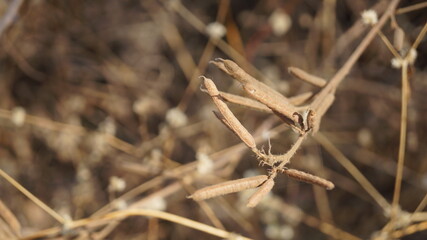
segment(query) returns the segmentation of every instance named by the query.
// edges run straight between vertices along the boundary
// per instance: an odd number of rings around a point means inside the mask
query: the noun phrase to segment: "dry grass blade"
[[[403,175],[403,169],[405,157],[406,142],[407,126],[408,107],[409,93],[408,70],[408,62],[405,60],[402,65],[402,90],[401,115],[400,136],[398,156],[398,163],[396,171],[395,186],[393,196],[392,204],[391,221],[394,221],[396,216],[400,197],[402,177]]]
[[[422,2],[420,3],[419,3],[405,7],[397,9],[395,13],[396,15],[401,14],[402,14],[417,10],[424,8],[426,8],[427,6],[427,2]]]
[[[18,190],[22,193],[37,205],[59,222],[63,224],[65,223],[65,219],[44,203],[35,196],[21,185],[5,172],[1,169],[0,170],[0,175],[16,188]]]
[[[197,201],[204,200],[215,197],[231,193],[238,192],[249,189],[258,187],[268,179],[268,176],[264,175],[260,175],[258,176],[229,181],[199,189],[187,198],[191,198]]]
[[[328,190],[332,190],[335,186],[333,183],[327,180],[311,174],[297,170],[293,169],[279,169],[278,171],[287,175],[292,178],[296,179],[296,180],[316,185],[323,187]]]
[[[301,80],[305,81],[308,83],[318,87],[324,87],[326,84],[327,83],[325,79],[315,76],[306,72],[299,68],[295,67],[289,67],[288,69],[289,73]]]
[[[4,219],[4,220],[16,236],[20,236],[21,230],[21,225],[15,216],[8,207],[4,204],[2,200],[0,200],[0,217]]]
[[[0,36],[2,36],[4,31],[10,26],[17,15],[19,10],[19,9],[24,1],[22,0],[15,0],[10,3],[6,13],[2,13],[4,14],[1,20],[0,21]]]
[[[260,187],[249,199],[246,206],[250,208],[252,208],[256,206],[261,201],[263,197],[269,193],[273,187],[275,182],[274,181],[274,177],[270,177],[268,180],[263,183]]]
[[[390,205],[387,201],[378,191],[366,178],[349,159],[347,159],[323,134],[318,133],[314,137],[317,142],[318,142],[349,172],[354,178],[378,204],[384,211],[390,210]]]
[[[155,210],[141,209],[130,209],[128,210],[117,211],[95,218],[90,218],[82,219],[72,222],[68,225],[68,229],[73,229],[84,226],[89,224],[100,223],[106,223],[113,220],[127,218],[125,217],[138,216],[153,217],[166,220],[172,222],[194,229],[222,238],[228,239],[232,237],[238,237],[243,240],[250,240],[250,238],[243,237],[223,230],[212,227],[208,225],[169,213]],[[58,233],[64,229],[56,227],[56,228],[47,229],[31,235],[25,236],[21,239],[23,240],[36,239],[54,235]]]
[[[399,239],[405,236],[407,236],[415,233],[418,232],[427,230],[427,221],[424,221],[424,222],[413,224],[406,227],[402,229],[396,230],[390,234],[393,239]]]

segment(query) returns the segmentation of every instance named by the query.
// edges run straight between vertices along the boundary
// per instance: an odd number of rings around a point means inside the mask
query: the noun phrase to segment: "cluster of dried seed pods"
[[[320,120],[334,100],[334,96],[333,92],[328,93],[323,101],[301,106],[313,96],[313,92],[307,92],[289,99],[268,86],[252,77],[231,60],[219,59],[211,62],[227,74],[241,83],[243,89],[246,91],[250,98],[243,97],[219,91],[214,82],[210,79],[202,76],[203,86],[202,90],[211,97],[219,112],[214,111],[215,116],[248,146],[257,156],[261,164],[266,164],[272,168],[272,170],[269,176],[263,175],[230,181],[203,188],[195,192],[190,198],[199,201],[226,194],[259,187],[257,191],[248,201],[247,206],[252,207],[256,206],[262,198],[265,195],[272,189],[277,172],[283,173],[294,179],[324,187],[329,190],[335,187],[333,183],[324,179],[307,173],[292,169],[286,169],[285,167],[300,146],[309,132],[317,132],[319,128]],[[266,154],[263,149],[259,150],[253,137],[249,132],[234,115],[225,102],[237,104],[257,110],[274,114],[278,116],[294,130],[299,134],[298,139],[286,153],[281,155]],[[291,66],[288,71],[298,78],[318,87],[323,87],[328,83],[324,79],[307,73],[300,69]]]

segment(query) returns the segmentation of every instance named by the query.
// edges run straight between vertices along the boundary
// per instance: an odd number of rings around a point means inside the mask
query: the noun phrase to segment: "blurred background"
[[[200,91],[200,74],[213,79],[220,90],[240,95],[246,95],[238,84],[208,62],[218,57],[233,59],[249,73],[286,96],[293,96],[309,91],[316,93],[320,90],[292,77],[286,68],[294,66],[329,80],[343,64],[370,29],[359,21],[362,10],[373,8],[381,15],[388,6],[388,1],[284,0],[250,1],[212,0],[208,1],[166,0],[82,1],[1,0],[0,8],[0,168],[67,220],[98,216],[115,210],[132,207],[162,210],[255,239],[329,239],[337,238],[325,233],[323,222],[365,239],[386,225],[387,214],[318,142],[309,137],[292,161],[291,166],[325,177],[336,183],[336,189],[328,191],[279,176],[272,193],[256,209],[245,208],[246,191],[199,204],[185,197],[198,188],[223,181],[268,172],[233,134],[213,116],[214,106],[208,96]],[[392,55],[378,36],[369,46],[337,91],[336,100],[322,121],[320,132],[355,165],[390,203],[393,195],[397,154],[399,145],[401,72],[390,65]],[[427,190],[426,131],[425,96],[427,92],[426,40],[419,45],[417,62],[411,68],[411,97],[408,116],[407,149],[400,208],[410,212],[415,210]],[[100,226],[89,226],[50,237],[78,239],[214,239],[218,238],[178,224],[151,218],[132,217]],[[277,117],[238,106],[229,105],[235,114],[267,151],[270,138],[273,154],[285,153],[297,135],[283,127]],[[22,236],[59,225],[56,221],[1,177],[0,182],[0,201],[16,216]],[[405,33],[404,49],[412,44],[426,21],[426,8],[396,15],[396,20]],[[393,40],[393,29],[388,22],[383,29],[385,35]],[[403,239],[424,239],[427,234],[420,232]],[[401,1],[400,8],[423,1]],[[4,239],[12,237],[6,230],[0,230]],[[9,228],[3,215],[2,229]]]

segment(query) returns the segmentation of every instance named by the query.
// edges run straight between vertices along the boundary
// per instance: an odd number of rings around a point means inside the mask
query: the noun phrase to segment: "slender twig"
[[[29,191],[5,172],[1,169],[0,170],[0,175],[5,179],[23,194],[36,204],[38,206],[55,219],[62,224],[66,222],[64,218],[48,206],[35,196]]]
[[[332,78],[328,83],[315,98],[311,105],[312,109],[317,110],[320,106],[325,98],[329,92],[334,92],[340,83],[347,75],[350,71],[353,66],[367,47],[387,20],[393,13],[399,2],[399,0],[394,0],[390,2],[390,3],[387,9],[383,15],[380,19],[377,24],[375,24],[372,28],[345,63]]]
[[[134,216],[138,216],[153,217],[166,220],[172,222],[191,228],[222,238],[229,239],[233,237],[233,236],[243,240],[250,240],[250,238],[243,237],[230,232],[213,227],[193,220],[169,213],[155,210],[141,209],[130,209],[128,210],[117,211],[95,218],[87,218],[78,220],[72,222],[67,225],[67,229],[75,229],[93,223],[101,222],[107,223],[112,220],[121,219],[128,217]],[[61,228],[56,227],[48,229],[32,234],[28,235],[22,238],[23,240],[28,239],[35,239],[53,235],[57,234],[63,229]]]
[[[420,33],[417,37],[417,39],[416,39],[411,47],[412,49],[416,49],[419,45],[427,32],[427,22],[426,22]]]
[[[334,146],[323,134],[319,133],[313,137],[314,139],[319,142],[322,146],[326,150],[344,167],[365,190],[377,203],[384,211],[390,209],[390,205],[387,201],[375,188],[348,158],[343,155],[341,151]]]
[[[420,3],[419,3],[405,7],[397,9],[395,13],[397,15],[402,14],[413,11],[418,10],[424,8],[426,8],[427,6],[427,2],[422,2]]]
[[[398,157],[398,163],[396,173],[395,184],[392,203],[392,209],[390,217],[390,221],[393,222],[397,216],[398,206],[400,197],[402,177],[403,173],[403,169],[405,157],[406,142],[407,124],[407,117],[408,105],[409,93],[408,70],[408,63],[405,59],[402,63],[402,93],[401,98],[402,96],[401,108],[400,135]]]
[[[11,25],[14,19],[17,15],[20,7],[24,1],[22,0],[14,0],[10,5],[3,17],[0,21],[0,36],[2,36],[2,35],[7,28]]]

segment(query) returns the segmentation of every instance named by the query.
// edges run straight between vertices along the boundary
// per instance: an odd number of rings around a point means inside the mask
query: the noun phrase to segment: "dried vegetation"
[[[332,1],[202,1],[158,0],[124,1],[37,1],[9,0],[0,3],[0,239],[344,239],[424,239],[427,235],[426,125],[425,104],[427,70],[426,63],[427,3],[422,1]]]

